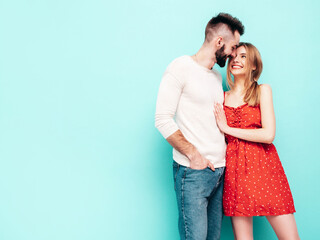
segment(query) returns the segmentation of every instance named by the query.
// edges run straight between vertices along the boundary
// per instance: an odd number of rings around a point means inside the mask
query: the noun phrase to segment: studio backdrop
[[[0,240],[125,240],[179,240],[177,223],[178,219],[172,173],[172,148],[154,127],[154,117],[157,94],[162,75],[169,63],[178,56],[195,54],[203,43],[205,26],[209,19],[220,12],[227,12],[239,18],[245,26],[245,33],[240,40],[253,43],[260,51],[265,66],[259,83],[268,83],[272,86],[277,126],[275,144],[289,181],[295,202],[298,229],[302,240],[313,240],[318,238],[320,148],[319,150],[319,82],[320,4],[318,0],[292,1],[257,1],[253,0],[235,1],[139,0],[135,1],[81,0],[0,0]],[[254,236],[260,240],[277,239],[265,218],[258,217],[254,219]],[[234,239],[229,217],[223,219],[222,240]],[[215,67],[226,80],[226,68]]]

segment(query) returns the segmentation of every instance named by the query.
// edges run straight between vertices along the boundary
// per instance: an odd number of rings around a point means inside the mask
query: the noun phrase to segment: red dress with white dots
[[[236,138],[232,136],[226,135],[227,144],[226,161],[226,169],[224,186],[223,201],[224,214],[227,216],[255,216],[278,215],[287,214],[295,212],[294,204],[290,188],[283,168],[274,145],[247,141]],[[260,106],[251,106],[245,104],[235,108],[223,105],[226,116],[228,125],[235,128],[252,129],[261,128],[261,119]]]

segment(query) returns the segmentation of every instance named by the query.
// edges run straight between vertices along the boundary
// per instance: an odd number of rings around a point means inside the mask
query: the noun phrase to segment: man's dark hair
[[[235,31],[238,31],[240,35],[243,35],[244,31],[244,27],[240,20],[236,18],[231,16],[230,14],[224,13],[219,13],[219,14],[211,19],[208,23],[205,30],[205,39],[209,41],[208,37],[211,38],[211,32],[218,28],[220,25],[225,24],[234,35]]]

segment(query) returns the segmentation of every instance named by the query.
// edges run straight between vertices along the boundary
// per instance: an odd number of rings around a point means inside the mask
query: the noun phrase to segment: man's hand
[[[209,166],[214,172],[215,170],[213,164],[207,159],[202,156],[199,152],[191,143],[187,141],[179,129],[177,131],[168,137],[167,140],[174,148],[187,157],[190,161],[190,168],[199,170],[204,169]]]
[[[215,169],[213,165],[209,160],[205,158],[196,150],[190,155],[189,159],[190,161],[190,168],[192,169],[201,170],[206,168],[209,167],[213,170],[211,171],[215,171]]]

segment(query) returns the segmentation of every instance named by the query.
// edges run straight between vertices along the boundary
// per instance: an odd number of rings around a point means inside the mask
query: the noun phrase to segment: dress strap
[[[224,96],[223,105],[225,105],[225,93],[224,91]]]

